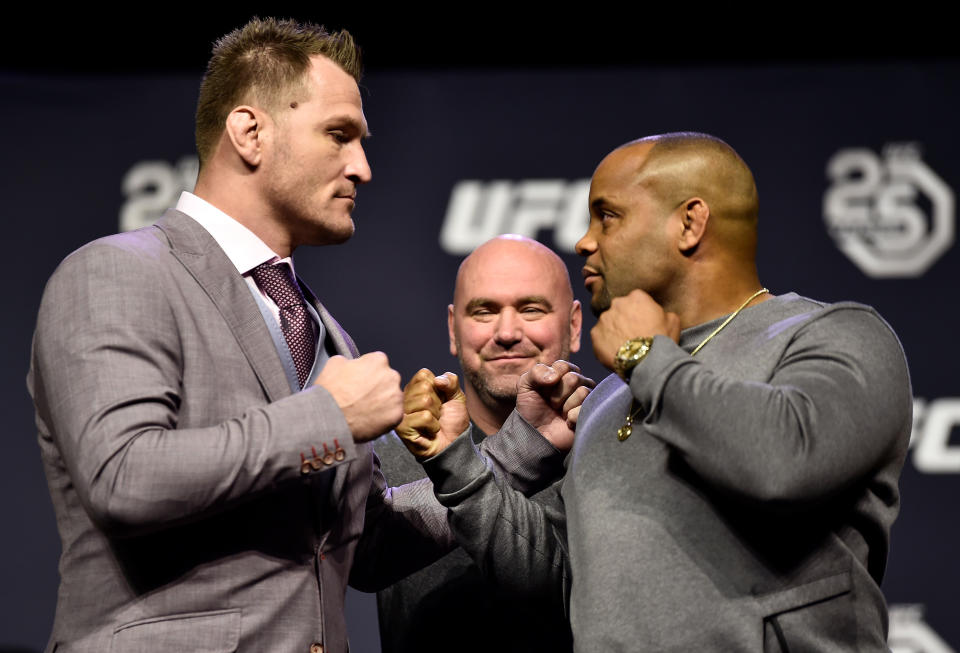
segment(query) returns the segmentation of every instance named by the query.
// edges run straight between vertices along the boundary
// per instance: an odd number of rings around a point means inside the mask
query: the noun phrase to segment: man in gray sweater
[[[881,588],[892,523],[899,509],[898,481],[911,431],[912,399],[905,357],[893,331],[871,308],[853,303],[826,304],[790,293],[774,296],[760,284],[755,265],[758,198],[750,169],[726,143],[705,134],[678,133],[649,137],[617,148],[597,167],[590,190],[590,229],[577,245],[598,323],[591,333],[595,356],[614,373],[598,385],[582,406],[564,480],[554,486],[563,510],[546,510],[507,487],[468,441],[448,436],[456,429],[412,417],[416,403],[407,391],[405,422],[419,426],[410,448],[420,454],[462,545],[485,573],[506,589],[532,597],[564,597],[577,651],[886,651],[887,612]],[[425,415],[442,420],[455,411],[445,404]],[[517,431],[527,427],[512,416],[506,426]]]
[[[463,374],[466,409],[470,419],[470,438],[476,445],[500,429],[515,407],[518,377],[539,362],[550,364],[579,350],[582,318],[580,302],[574,299],[567,268],[557,254],[538,242],[522,236],[502,235],[482,244],[462,262],[457,275],[453,301],[447,309],[450,354],[457,356]],[[569,628],[561,610],[506,593],[483,579],[476,566],[462,549],[457,549],[431,565],[378,593],[377,598],[383,653],[425,653],[455,650],[464,653],[489,650],[489,638],[469,635],[481,620],[496,622],[500,651],[534,652],[541,651],[560,652],[571,648]],[[385,476],[394,484],[410,483],[426,476],[421,466],[413,459],[395,435],[389,434],[375,442]]]

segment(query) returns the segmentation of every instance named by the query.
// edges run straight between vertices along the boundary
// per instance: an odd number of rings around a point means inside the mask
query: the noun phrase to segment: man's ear
[[[457,346],[454,325],[454,307],[451,303],[448,307],[448,326],[449,348],[451,355],[458,356]]]
[[[685,201],[680,209],[681,213],[682,228],[679,243],[680,252],[689,253],[696,249],[703,237],[710,217],[710,210],[706,201],[698,197],[694,197]]]
[[[582,310],[580,300],[574,300],[572,304],[570,318],[570,339],[569,348],[571,353],[579,352],[582,327]]]
[[[228,115],[226,120],[225,133],[238,156],[250,167],[257,167],[262,160],[263,130],[265,126],[266,118],[264,113],[248,105],[242,105],[233,109]]]

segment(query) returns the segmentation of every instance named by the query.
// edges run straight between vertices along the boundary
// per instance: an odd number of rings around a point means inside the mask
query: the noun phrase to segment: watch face
[[[645,357],[649,350],[652,341],[648,338],[635,338],[628,341],[622,345],[615,358],[615,367],[621,374],[631,369],[640,361]]]

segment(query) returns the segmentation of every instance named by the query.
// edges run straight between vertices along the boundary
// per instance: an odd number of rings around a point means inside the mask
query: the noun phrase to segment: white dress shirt
[[[211,235],[234,265],[253,292],[262,298],[279,325],[280,321],[280,312],[275,302],[259,288],[252,276],[251,271],[261,264],[267,262],[274,264],[286,262],[295,276],[294,264],[291,257],[281,258],[255,234],[246,227],[225,213],[194,194],[184,191],[179,198],[176,209],[194,219]],[[315,337],[317,334],[317,324],[312,320]]]

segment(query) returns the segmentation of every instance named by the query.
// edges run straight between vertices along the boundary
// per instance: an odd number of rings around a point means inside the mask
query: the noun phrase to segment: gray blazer
[[[57,609],[48,651],[309,651],[316,642],[326,651],[347,651],[343,604],[347,582],[373,592],[450,548],[443,509],[430,499],[429,485],[387,489],[370,444],[355,445],[342,414],[328,391],[316,386],[293,394],[266,324],[246,284],[211,236],[191,218],[170,210],[155,226],[91,242],[64,260],[47,284],[39,313],[28,384],[35,403],[40,449],[62,541]],[[337,353],[353,358],[358,350],[318,301],[315,305]],[[407,555],[375,555],[383,538]]]

